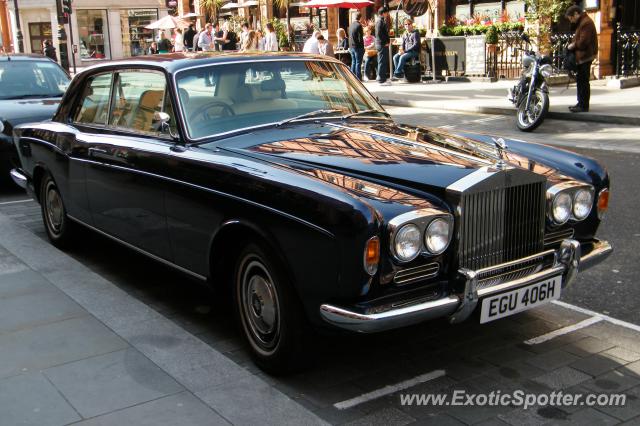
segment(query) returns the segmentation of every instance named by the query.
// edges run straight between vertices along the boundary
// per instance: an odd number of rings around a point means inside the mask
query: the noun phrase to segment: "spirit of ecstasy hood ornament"
[[[507,148],[507,145],[503,138],[492,138],[493,141],[497,149],[497,153],[499,158],[495,165],[497,169],[505,169],[507,165],[506,161],[504,159],[504,152]]]

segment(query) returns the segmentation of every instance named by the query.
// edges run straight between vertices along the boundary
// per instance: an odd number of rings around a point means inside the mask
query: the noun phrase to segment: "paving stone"
[[[574,342],[585,338],[590,336],[583,334],[578,331],[575,331],[570,333],[558,336],[552,339],[538,344],[530,345],[526,345],[526,349],[534,353],[540,354],[552,351],[563,347]]]
[[[357,420],[346,423],[346,425],[353,426],[401,426],[413,423],[416,420],[399,410],[394,408],[385,408],[372,413]]]
[[[26,265],[13,255],[5,254],[7,255],[0,255],[0,281],[4,279],[3,275],[16,273],[22,271],[29,270],[28,266]]]
[[[532,356],[531,353],[519,347],[515,346],[512,346],[500,349],[481,355],[479,358],[487,362],[497,366],[501,366],[512,362],[519,359],[528,358]]]
[[[583,358],[575,362],[570,364],[571,367],[581,371],[594,377],[623,366],[628,363],[625,361],[614,357],[614,356],[602,353],[596,354],[586,358]]]
[[[115,351],[127,347],[127,343],[98,321],[90,316],[86,316],[39,326],[7,334],[0,335],[0,377],[5,377],[32,369],[41,369],[97,355]]]
[[[565,419],[568,415],[557,408],[552,406],[533,406],[526,409],[519,407],[508,412],[507,413],[498,415],[498,418],[508,424],[515,426],[537,426],[546,423],[551,419]]]
[[[509,383],[520,382],[524,380],[543,375],[545,371],[521,360],[506,364],[503,366],[487,372],[488,376],[493,378],[497,381]]]
[[[40,325],[78,317],[86,316],[87,312],[81,307],[57,288],[52,286],[46,290],[25,293],[7,297],[0,297],[0,334],[7,333]]]
[[[626,371],[636,375],[640,377],[640,361],[635,361],[635,362],[628,364],[624,367]]]
[[[406,391],[398,392],[391,401],[393,406],[397,406],[404,412],[417,419],[427,418],[437,413],[446,411],[446,406],[430,404],[431,405],[421,405],[416,403],[412,404],[402,404],[401,399],[401,395],[413,394],[420,395],[432,395],[436,396],[445,395],[448,402],[452,396],[452,390],[455,389],[457,382],[447,376],[443,376],[434,380],[421,384]]]
[[[0,276],[0,299],[5,298],[22,295],[35,292],[44,291],[49,291],[57,289],[51,283],[44,279],[36,272],[29,269],[18,272],[15,272],[4,274]]]
[[[255,376],[251,376],[231,383],[227,383],[197,392],[196,395],[218,413],[233,424],[256,424],[265,425],[302,424],[307,425],[327,423],[263,381]]]
[[[640,386],[635,386],[637,387],[627,390],[624,394],[626,398],[624,405],[616,405],[598,406],[597,409],[611,416],[624,421],[630,420],[640,415]]]
[[[578,357],[563,350],[555,350],[534,356],[525,360],[525,362],[546,371],[550,371],[572,363],[578,360]]]
[[[601,338],[605,337],[607,342],[609,342],[612,346],[619,346],[634,351],[638,351],[638,343],[640,340],[640,332],[635,331],[627,328],[618,326],[608,322],[603,321],[582,330],[582,332],[596,338]]]
[[[59,426],[77,421],[81,419],[77,412],[68,404],[60,394],[41,373],[31,373],[0,380],[0,424],[9,425]]]
[[[592,377],[584,373],[569,367],[565,366],[532,379],[533,381],[544,385],[552,389],[563,389],[592,379]]]
[[[615,392],[624,392],[624,391],[640,384],[640,378],[636,375],[626,370],[626,366],[620,369],[614,370],[599,376],[582,384],[586,388],[595,392],[602,392],[606,393]]]
[[[345,423],[359,419],[367,415],[367,413],[355,407],[344,410],[337,410],[332,406],[331,406],[318,409],[317,406],[311,410],[322,419],[332,425],[341,425]],[[298,401],[302,403],[300,399]]]
[[[632,362],[640,360],[640,353],[635,351],[619,347],[614,347],[603,352],[603,354],[610,355],[616,358],[618,358],[628,362]]]
[[[587,357],[600,352],[613,348],[615,345],[609,341],[591,336],[571,343],[563,347],[562,349],[579,357]]]
[[[180,392],[184,389],[172,378],[136,350],[130,348],[124,350],[85,359],[45,370],[44,373],[83,417],[92,417]]]
[[[640,416],[639,416],[619,424],[619,426],[637,426],[639,423],[640,425]]]
[[[586,409],[578,411],[572,414],[565,420],[554,420],[548,423],[550,425],[573,425],[577,426],[594,425],[614,425],[620,422],[618,420],[593,408],[586,408]]]
[[[162,398],[142,404],[107,414],[77,423],[77,425],[90,426],[133,425],[140,426],[197,426],[220,425],[229,425],[230,423],[220,416],[190,393],[183,392],[178,394]]]
[[[474,423],[474,426],[504,426],[509,424],[505,422],[496,417],[497,418],[493,418],[489,419],[476,423]],[[465,423],[461,423],[459,424],[463,424]]]

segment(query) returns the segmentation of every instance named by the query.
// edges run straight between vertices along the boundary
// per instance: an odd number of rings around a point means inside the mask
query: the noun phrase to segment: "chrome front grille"
[[[540,252],[543,248],[545,217],[545,182],[535,182],[517,186],[509,186],[488,191],[462,194],[461,207],[459,254],[459,263],[461,267],[476,270],[521,258]]]
[[[561,231],[546,232],[544,239],[544,246],[547,247],[552,246],[558,244],[563,240],[572,238],[574,234],[574,228],[568,228],[570,229],[559,230]]]
[[[416,267],[404,269],[396,273],[393,280],[395,284],[400,285],[404,285],[434,277],[438,274],[439,268],[439,264],[435,262],[427,264]]]

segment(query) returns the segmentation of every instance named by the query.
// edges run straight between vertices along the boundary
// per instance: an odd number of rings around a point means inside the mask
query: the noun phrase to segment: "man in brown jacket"
[[[589,110],[590,92],[590,85],[589,81],[592,61],[597,57],[598,47],[597,33],[595,25],[591,18],[578,6],[575,5],[568,8],[565,15],[570,22],[577,25],[574,36],[571,43],[569,44],[568,49],[575,52],[577,67],[577,96],[578,104],[569,108],[573,112],[586,112]]]

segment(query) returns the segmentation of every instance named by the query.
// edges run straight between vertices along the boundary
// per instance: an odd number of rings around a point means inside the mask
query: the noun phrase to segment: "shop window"
[[[31,52],[36,53],[43,54],[43,44],[45,40],[52,40],[52,30],[50,22],[40,22],[36,23],[29,23],[29,34],[31,46]]]
[[[79,49],[80,51],[81,60],[110,59],[109,36],[108,29],[107,10],[77,10],[76,12],[80,43]]]
[[[121,29],[124,57],[144,55],[153,41],[153,30],[147,29],[145,27],[158,19],[158,13],[157,9],[128,9],[120,11]]]

